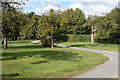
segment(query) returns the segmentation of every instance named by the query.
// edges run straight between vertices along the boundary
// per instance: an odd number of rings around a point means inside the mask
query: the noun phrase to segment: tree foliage
[[[12,5],[20,5],[22,3],[14,2],[1,2],[0,0],[1,4],[0,6],[2,9],[2,30],[4,42],[4,47],[6,50],[7,46],[7,38],[9,37],[13,39],[17,39],[17,38],[19,35],[19,29],[20,31],[19,26],[21,26],[21,21],[20,23],[21,19],[20,20],[21,16],[21,12],[20,12],[18,7],[16,6],[16,7]]]
[[[41,15],[37,15],[33,12],[29,13],[25,13],[21,12],[19,7],[16,7],[10,4],[14,4],[19,5],[22,3],[14,2],[2,2],[2,6],[1,4],[2,10],[2,28],[3,38],[7,38],[10,40],[25,39],[23,40],[37,39],[41,39],[43,43],[43,46],[49,46],[53,47],[54,43],[54,41],[58,40],[64,35],[65,38],[65,34],[73,34],[90,35],[92,31],[92,30],[97,29],[96,33],[95,31],[95,35],[96,35],[101,38],[101,37],[108,38],[115,38],[115,35],[119,35],[119,33],[120,29],[118,16],[120,9],[118,8],[113,9],[110,13],[108,13],[103,16],[92,16],[92,15],[87,18],[85,18],[85,16],[84,12],[80,9],[76,8],[74,11],[72,8],[64,11],[54,10],[52,9],[46,13]],[[67,40],[67,37],[66,38]]]

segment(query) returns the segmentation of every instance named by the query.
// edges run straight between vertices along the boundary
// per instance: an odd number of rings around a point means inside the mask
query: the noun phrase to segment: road
[[[93,49],[83,48],[73,47],[65,45],[54,44],[61,47],[68,47],[68,48],[80,50],[93,52],[97,53],[101,53],[105,56],[109,58],[109,60],[105,62],[105,63],[95,67],[95,68],[88,71],[82,74],[72,77],[70,78],[118,78],[118,52],[109,51],[101,50]]]

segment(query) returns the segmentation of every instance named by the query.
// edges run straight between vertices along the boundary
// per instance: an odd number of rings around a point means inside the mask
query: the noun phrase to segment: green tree
[[[36,36],[38,24],[39,16],[36,15],[32,12],[30,13],[26,15],[25,15],[24,19],[25,17],[25,25],[22,27],[21,34],[23,37],[23,39],[29,39],[27,40],[32,39],[36,39]]]
[[[17,12],[19,8],[16,6],[16,7],[10,4],[19,5],[21,5],[21,3],[15,2],[8,2],[10,1],[6,2],[2,2],[0,1],[1,2],[2,12],[2,30],[4,42],[4,49],[7,49],[7,39],[10,34],[12,35],[12,33],[16,33],[19,28],[17,28],[15,27],[18,22],[18,19],[17,21],[14,21],[14,18],[16,20],[17,16],[19,13]]]
[[[75,9],[77,10],[73,10],[71,7],[71,9],[67,9],[67,10],[63,12],[64,15],[67,19],[68,20],[67,33],[72,34],[78,34],[82,33],[83,27],[82,26],[85,22],[85,16],[83,12],[81,12],[83,11],[78,8]]]
[[[120,28],[118,24],[119,20],[118,22],[118,13],[120,9],[118,8],[114,8],[116,9],[111,10],[111,12],[106,14],[103,16],[89,16],[86,23],[83,25],[88,26],[91,28],[91,43],[94,44],[94,35],[95,31],[98,36],[99,37],[108,38],[112,39],[112,38],[113,34],[115,37],[115,35],[119,35]],[[112,41],[114,40],[110,40]],[[117,37],[116,38],[117,40]]]
[[[38,29],[38,34],[41,38],[44,46],[51,46],[51,48],[53,48],[56,35],[60,32],[64,30],[64,27],[67,22],[67,18],[63,17],[61,13],[58,12],[60,11],[54,11],[52,8],[49,13],[46,15],[42,15],[39,22]]]
[[[95,15],[96,16],[89,15],[85,24],[83,25],[89,29],[85,29],[89,31],[89,34],[91,34],[91,44],[94,44],[94,35],[97,30],[98,30],[98,26],[101,24],[100,19],[99,17]]]

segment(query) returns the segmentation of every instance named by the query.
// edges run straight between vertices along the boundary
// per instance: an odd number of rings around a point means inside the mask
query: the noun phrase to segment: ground
[[[87,51],[76,50],[67,48],[56,47],[52,49],[50,48],[44,48],[39,44],[34,44],[29,41],[9,41],[8,44],[8,49],[6,50],[3,49],[2,60],[3,73],[3,77],[21,78],[35,78],[60,77],[68,77],[79,74],[87,70],[92,68],[92,67],[97,65],[100,64],[104,63],[104,62],[109,59],[107,58],[103,55],[99,53],[95,53]]]

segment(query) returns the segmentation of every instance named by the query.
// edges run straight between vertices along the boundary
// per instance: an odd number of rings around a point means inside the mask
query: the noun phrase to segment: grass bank
[[[50,48],[44,48],[39,44],[34,44],[29,41],[9,41],[8,45],[8,49],[6,50],[3,49],[2,56],[2,64],[3,70],[2,68],[3,74],[3,78],[45,78],[62,77],[66,77],[81,73],[91,68],[96,65],[104,63],[107,59],[106,57],[101,54],[97,53],[90,52],[77,50],[66,48],[59,48],[57,47],[52,49]]]

